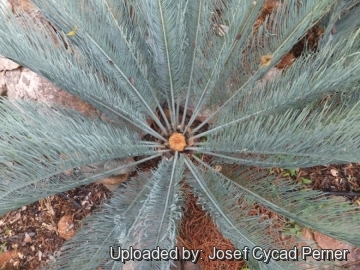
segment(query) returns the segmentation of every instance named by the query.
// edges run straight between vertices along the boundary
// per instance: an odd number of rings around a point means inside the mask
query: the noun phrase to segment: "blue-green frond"
[[[158,247],[162,249],[169,250],[173,249],[176,245],[177,235],[177,225],[182,215],[181,205],[183,201],[180,189],[180,182],[183,178],[184,166],[184,160],[182,156],[178,158],[176,154],[172,160],[168,160],[164,159],[159,165],[157,169],[153,174],[151,184],[151,190],[141,209],[140,210],[134,225],[128,232],[133,236],[123,244],[127,247],[131,246],[134,248],[152,250]],[[143,260],[134,263],[135,269],[169,269],[172,261],[149,261]]]
[[[98,265],[103,269],[121,269],[124,265],[120,260],[118,248],[125,249],[130,249],[151,250],[158,248],[168,250],[172,249],[176,246],[177,224],[182,214],[181,208],[183,201],[180,189],[180,182],[183,178],[184,166],[183,157],[175,157],[171,160],[163,159],[159,164],[157,169],[153,171],[151,175],[141,173],[126,184],[126,187],[115,192],[109,203],[85,221],[84,227],[65,247],[61,258],[54,263],[56,267],[63,269],[73,269],[77,266],[81,269],[95,269]],[[157,260],[126,261],[135,269],[169,269],[172,261]],[[74,252],[80,252],[74,259]],[[110,245],[113,249],[110,257]]]
[[[321,209],[333,210],[333,215],[324,214],[320,217],[325,219],[321,223],[321,231],[329,235],[334,236],[353,243],[359,241],[352,239],[351,233],[358,227],[354,214],[358,209],[338,200],[321,197],[320,192],[301,190],[299,186],[282,180],[267,178],[263,172],[253,171],[247,167],[241,167],[236,172],[236,166],[229,165],[230,178],[226,177],[227,165],[223,165],[221,174],[195,157],[201,165],[202,170],[197,169],[188,159],[186,162],[192,174],[187,179],[203,206],[210,214],[224,236],[229,238],[237,249],[242,249],[247,246],[251,250],[254,246],[259,246],[265,249],[281,249],[282,243],[278,241],[278,236],[284,233],[284,227],[273,226],[272,220],[261,220],[261,216],[254,216],[249,214],[255,203],[262,205],[267,208],[300,224],[314,229],[313,225],[317,226],[319,216],[317,212]],[[251,259],[249,253],[249,265],[255,269],[303,269],[316,266],[303,262],[280,262],[271,260],[269,264]],[[340,220],[336,218],[341,211]],[[336,227],[328,226],[329,222]],[[322,267],[327,263],[322,261]],[[345,237],[344,229],[348,232]],[[335,226],[344,226],[339,229]],[[267,237],[263,237],[266,231]],[[346,221],[346,225],[341,224]]]
[[[269,15],[263,24],[259,26],[258,30],[254,32],[252,28],[246,33],[244,37],[240,37],[237,32],[238,28],[243,25],[238,23],[254,25],[249,22],[257,18],[258,12],[252,13],[253,5],[250,1],[247,1],[249,10],[241,17],[233,16],[231,17],[229,24],[233,23],[236,30],[229,28],[221,47],[217,47],[217,55],[213,57],[206,55],[208,62],[206,66],[209,70],[209,74],[208,78],[202,86],[203,95],[211,96],[213,100],[217,101],[214,111],[205,122],[215,117],[220,112],[226,114],[227,108],[232,106],[240,97],[245,96],[244,91],[249,91],[250,87],[267,73],[291,48],[304,34],[312,25],[328,12],[332,1],[321,1],[301,3],[297,1],[288,1],[285,3],[278,3],[278,6],[273,13]],[[229,68],[231,62],[240,60],[240,64],[235,62],[235,70],[238,70],[241,64],[240,71],[234,75],[239,83],[233,91],[225,87],[224,81],[228,79],[230,74],[231,68]],[[230,13],[237,9],[244,10],[244,3],[240,4],[240,1],[229,1],[239,7],[232,7]],[[271,60],[269,65],[261,65],[261,58],[265,55],[269,55]],[[233,50],[237,43],[239,37],[241,41],[241,50]],[[238,18],[247,18],[245,14],[253,14],[253,18],[244,21]],[[284,19],[285,14],[292,19],[280,24]],[[212,102],[203,104],[209,106]],[[222,75],[222,70],[226,71]],[[227,18],[225,13],[224,17]]]
[[[127,93],[132,100],[135,100],[139,108],[155,120],[157,120],[153,112],[154,108],[160,104],[156,92],[152,91],[153,87],[148,65],[151,65],[151,59],[148,57],[146,40],[144,35],[136,26],[138,17],[133,14],[133,9],[130,3],[126,1],[89,1],[85,2],[77,1],[62,1],[61,4],[57,1],[48,1],[38,0],[34,3],[40,7],[42,12],[64,33],[67,33],[76,27],[76,34],[68,38],[67,42],[73,44],[83,52],[90,61],[92,65],[111,81],[118,81],[116,86],[113,91]]]
[[[43,104],[37,104],[24,101],[13,102],[2,99],[0,106],[0,124],[1,134],[0,147],[2,151],[0,158],[0,170],[1,174],[0,191],[0,215],[7,212],[59,192],[68,190],[74,187],[93,182],[111,175],[118,174],[121,169],[133,167],[141,161],[127,163],[114,168],[110,166],[104,167],[105,161],[118,160],[136,156],[148,156],[152,157],[158,155],[156,148],[142,143],[136,133],[130,133],[124,128],[119,128],[99,120],[91,120],[75,111],[62,109],[57,107],[51,108]],[[85,169],[88,164],[99,169],[90,171]],[[75,168],[74,173],[67,172]]]
[[[203,11],[201,15],[204,19],[200,18],[198,22],[200,26],[197,32],[200,37],[196,42],[190,45],[195,46],[195,52],[193,57],[195,71],[191,79],[191,89],[190,86],[186,95],[191,96],[191,102],[188,106],[194,106],[194,113],[191,117],[189,125],[191,124],[198,112],[202,110],[207,106],[211,107],[218,104],[213,100],[221,100],[227,94],[221,89],[217,89],[217,83],[227,80],[220,76],[224,70],[228,70],[229,66],[227,63],[233,57],[239,58],[241,54],[238,50],[240,46],[245,46],[244,39],[239,40],[240,35],[246,36],[251,27],[256,20],[263,1],[256,1],[260,4],[254,6],[252,2],[248,1],[206,1],[203,5]],[[221,16],[217,13],[221,13]]]
[[[149,183],[150,179],[149,175],[143,174],[139,174],[139,176],[128,181],[123,189],[119,189],[115,191],[111,199],[82,223],[82,227],[79,231],[71,240],[66,243],[61,252],[61,257],[57,258],[51,265],[60,269],[94,269],[99,266],[102,269],[121,269],[122,265],[120,262],[111,259],[110,252],[110,246],[115,252],[112,257],[117,256],[118,248],[121,242],[128,238],[127,233],[127,229],[133,226],[138,213],[147,197],[150,191]]]
[[[116,41],[115,45],[122,44],[122,48],[114,47],[106,42],[110,37],[103,36],[107,24],[99,24],[105,27],[93,33],[99,26],[98,22],[85,21],[88,17],[94,20],[100,19],[87,10],[80,13],[78,19],[70,18],[72,13],[80,3],[71,1],[68,5],[60,4],[55,1],[37,1],[44,13],[48,15],[50,20],[54,20],[56,30],[50,25],[43,24],[40,18],[24,14],[19,17],[8,15],[9,11],[2,8],[0,12],[0,26],[2,54],[42,75],[62,88],[88,102],[99,110],[105,113],[117,123],[122,120],[148,132],[152,132],[155,137],[162,138],[151,130],[146,124],[145,116],[147,115],[158,121],[153,111],[157,100],[152,93],[150,85],[145,85],[148,76],[145,72],[146,64],[137,50],[138,46],[131,44],[131,37],[125,36],[124,32],[118,35],[129,40]],[[76,26],[76,34],[66,37],[66,33]],[[104,6],[101,15],[109,17]],[[117,30],[115,23],[109,24]],[[132,53],[123,53],[132,49]],[[6,27],[9,23],[13,27]],[[119,57],[122,62],[117,62]]]
[[[251,250],[256,246],[260,246],[265,249],[275,247],[275,240],[268,237],[263,237],[264,232],[269,230],[271,224],[267,221],[261,221],[260,217],[256,216],[249,216],[249,212],[252,206],[251,202],[246,204],[246,196],[230,181],[226,181],[216,175],[213,170],[199,170],[189,158],[184,161],[191,173],[187,174],[187,181],[193,189],[195,196],[197,196],[204,209],[209,213],[223,235],[231,240],[235,247],[240,250],[247,246]],[[250,266],[260,269],[284,269],[277,262],[272,261],[267,265],[257,262],[249,255],[249,260]],[[239,203],[243,201],[243,205]]]
[[[211,154],[220,158],[224,155],[222,160],[227,163],[255,164],[266,167],[278,166],[283,168],[290,167],[306,167],[318,164],[341,163],[360,161],[360,156],[358,151],[360,132],[360,115],[360,108],[353,95],[357,94],[359,90],[356,88],[341,97],[337,95],[331,96],[335,101],[326,103],[323,109],[316,109],[309,106],[302,109],[290,109],[283,113],[268,116],[258,115],[238,125],[225,127],[217,136],[208,136],[206,143],[201,144],[198,148],[200,152]],[[339,101],[340,97],[344,99],[343,103]]]
[[[185,57],[186,37],[185,21],[188,1],[180,1],[176,3],[169,1],[143,1],[138,5],[140,14],[138,15],[143,17],[144,25],[147,32],[148,45],[154,61],[152,72],[156,74],[158,86],[165,99],[170,106],[173,113],[175,110],[175,96],[183,84],[184,63]],[[171,121],[175,122],[175,115],[171,115]]]
[[[266,175],[266,172],[261,172],[241,166],[233,166],[229,165],[228,170],[225,164],[223,173],[228,181],[231,181],[247,195],[250,199],[263,205],[267,208],[298,223],[308,228],[319,231],[330,236],[358,246],[360,243],[358,235],[360,218],[358,214],[359,207],[350,204],[342,198],[336,197],[331,197],[319,191],[309,190],[303,187],[299,184],[294,184],[292,180],[282,179],[273,175]]]
[[[343,40],[342,36],[350,36],[353,30],[354,24],[358,26],[360,25],[360,23],[357,18],[360,11],[359,1],[338,1],[333,7],[330,13],[321,21],[323,26],[325,27],[323,38],[320,40],[319,45],[320,50],[324,47],[331,45]]]
[[[215,112],[218,116],[212,127],[201,135],[221,132],[224,126],[239,125],[257,115],[266,115],[279,113],[289,108],[304,107],[322,98],[324,94],[331,94],[339,92],[346,92],[358,85],[359,79],[355,74],[360,73],[360,66],[359,64],[360,54],[358,54],[360,35],[355,22],[351,26],[352,31],[348,33],[348,39],[344,39],[333,45],[324,47],[322,50],[315,54],[299,58],[295,62],[288,70],[271,74],[270,78],[266,79],[247,85],[230,100]]]

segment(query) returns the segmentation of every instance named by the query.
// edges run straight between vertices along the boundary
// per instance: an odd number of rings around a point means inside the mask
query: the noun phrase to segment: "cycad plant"
[[[70,109],[24,101],[1,100],[0,109],[0,215],[48,196],[99,180],[127,167],[137,167],[137,172],[98,212],[91,216],[73,239],[69,241],[54,264],[60,269],[122,269],[123,263],[110,259],[109,246],[127,249],[172,249],[176,244],[177,231],[184,203],[184,184],[188,185],[225,237],[230,238],[236,248],[260,246],[264,249],[275,249],[278,241],[264,234],[270,225],[259,217],[247,215],[255,202],[299,224],[360,247],[360,216],[355,207],[315,191],[309,191],[287,180],[280,180],[259,170],[251,170],[249,166],[292,168],[334,163],[360,162],[360,108],[359,104],[360,60],[359,1],[324,0],[310,1],[272,1],[277,7],[261,23],[257,20],[265,1],[235,0],[86,0],[33,0],[52,26],[25,14],[16,17],[2,4],[0,15],[0,53],[44,76],[63,89],[81,98],[108,117],[100,119],[90,119]],[[316,51],[307,50],[287,69],[268,79],[264,79],[285,54],[318,22],[325,30]],[[249,258],[249,265],[256,269],[294,269],[301,261],[271,261],[267,264]],[[134,269],[168,269],[172,262],[164,260],[131,262]],[[132,163],[109,169],[103,166],[90,172],[83,167],[133,157]],[[152,164],[152,170],[142,170],[144,164]],[[281,232],[283,228],[272,228]]]

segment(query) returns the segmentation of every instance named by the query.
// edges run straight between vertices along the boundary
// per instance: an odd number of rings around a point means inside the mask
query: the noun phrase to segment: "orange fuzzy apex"
[[[183,134],[174,132],[176,133],[174,133],[172,134],[169,139],[169,146],[172,150],[181,152],[182,151],[183,151],[186,146],[187,146],[185,137]]]

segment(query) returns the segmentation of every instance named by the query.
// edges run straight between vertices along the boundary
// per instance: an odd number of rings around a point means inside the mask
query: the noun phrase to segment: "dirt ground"
[[[110,196],[110,192],[101,184],[93,183],[89,185],[82,186],[61,194],[49,197],[37,202],[8,213],[0,218],[0,269],[38,269],[43,266],[54,257],[64,243],[65,239],[71,237],[79,227],[81,220],[90,215],[93,209]],[[10,263],[4,265],[8,258],[12,258]]]

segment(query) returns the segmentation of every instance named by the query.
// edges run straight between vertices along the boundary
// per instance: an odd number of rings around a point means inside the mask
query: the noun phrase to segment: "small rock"
[[[130,174],[122,174],[124,175],[120,175],[108,177],[97,182],[104,185],[111,191],[115,191],[120,185],[120,184],[124,182],[128,179],[129,175]]]
[[[100,169],[101,170],[109,171],[114,170],[112,175],[108,177],[98,181],[97,182],[105,185],[110,191],[114,191],[119,187],[121,183],[125,182],[129,178],[129,173],[135,170],[135,166],[131,166],[123,168],[117,170],[115,169],[125,165],[128,165],[134,162],[134,158],[127,158],[125,159],[120,159],[110,160],[104,163],[92,164],[91,168],[95,168],[90,171],[88,166],[79,167],[79,169],[85,173],[85,175],[90,175],[94,172]]]
[[[12,70],[16,69],[20,67],[20,65],[14,62],[13,61],[2,56],[0,56],[0,71],[3,71]]]
[[[32,4],[30,0],[8,0],[9,6],[11,6],[14,13],[16,15],[20,14],[24,12],[30,14],[39,10],[38,9],[34,4]]]
[[[68,240],[74,236],[75,234],[75,232],[73,220],[73,215],[65,215],[59,220],[58,225],[58,233],[60,237],[66,240]]]
[[[338,171],[334,169],[331,169],[330,172],[332,175],[333,176],[335,177],[338,176]]]
[[[32,240],[29,234],[25,232],[24,242],[26,243],[30,243]]]
[[[333,250],[338,249],[342,250],[346,249],[349,250],[348,256],[347,257],[347,261],[343,261],[337,262],[336,263],[340,265],[350,265],[350,269],[359,269],[360,265],[360,250],[354,246],[344,242],[339,241],[333,238],[315,231],[313,234],[316,242],[318,246],[322,249],[331,249]]]
[[[88,103],[56,86],[45,78],[26,68],[17,68],[19,69],[11,70],[6,72],[5,81],[8,99],[22,99],[43,102],[47,104],[57,104],[65,107],[69,107],[87,116],[101,115],[98,111]],[[1,86],[1,76],[0,78],[0,88]]]

